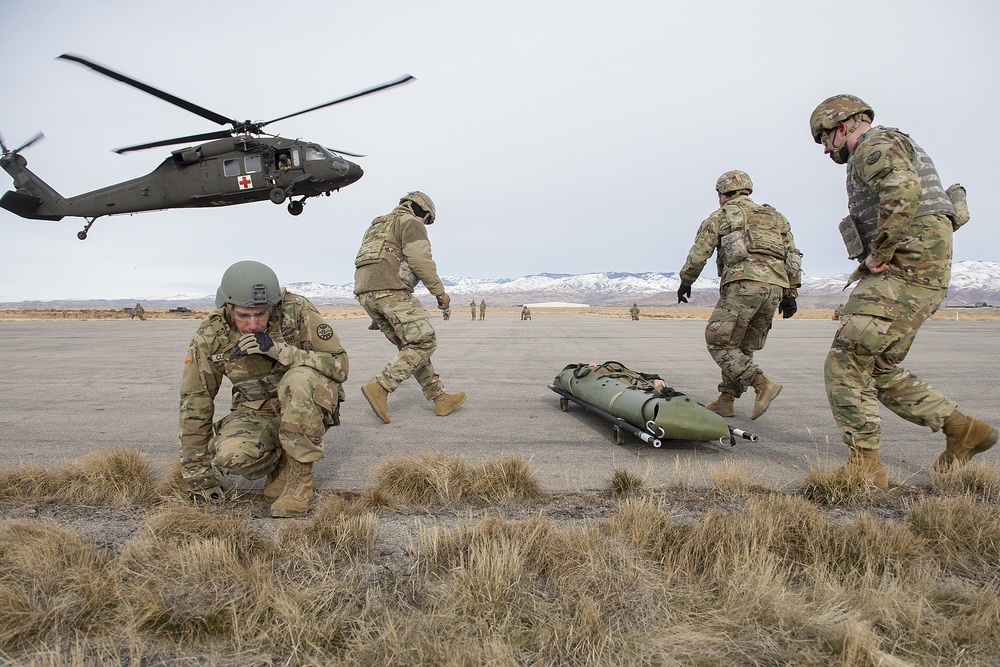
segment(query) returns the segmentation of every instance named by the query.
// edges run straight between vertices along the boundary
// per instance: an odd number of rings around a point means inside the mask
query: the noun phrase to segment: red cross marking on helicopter
[[[250,175],[243,175],[238,178],[238,184],[240,189],[252,189],[252,181]]]

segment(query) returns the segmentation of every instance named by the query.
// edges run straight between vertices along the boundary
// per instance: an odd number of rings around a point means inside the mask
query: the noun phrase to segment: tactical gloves
[[[447,310],[450,306],[450,297],[447,293],[443,293],[436,297],[439,310]]]
[[[237,356],[245,356],[251,354],[261,354],[277,360],[279,355],[279,347],[266,332],[246,333],[236,342]]]
[[[691,297],[691,285],[682,283],[681,284],[677,292],[678,303],[687,303],[689,299],[685,297]]]
[[[780,301],[778,305],[778,311],[782,316],[785,319],[791,318],[797,311],[797,307],[796,298],[792,296],[785,296]]]

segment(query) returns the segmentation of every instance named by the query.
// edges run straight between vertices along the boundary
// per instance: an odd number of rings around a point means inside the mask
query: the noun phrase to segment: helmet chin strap
[[[848,138],[862,122],[855,115],[853,124],[845,133],[845,138],[842,146],[838,148],[831,146],[830,157],[837,164],[845,164],[849,161],[850,153],[848,146]]]

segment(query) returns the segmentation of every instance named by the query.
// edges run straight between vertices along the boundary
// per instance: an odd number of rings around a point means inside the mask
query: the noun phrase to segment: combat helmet
[[[869,122],[874,120],[875,115],[872,107],[858,97],[848,94],[839,94],[826,99],[815,108],[810,118],[810,128],[812,136],[817,144],[822,143],[822,132],[835,128],[849,118],[861,113],[867,114]]]
[[[399,203],[401,204],[407,201],[411,201],[422,209],[427,212],[428,216],[424,223],[427,225],[433,224],[436,217],[436,212],[434,203],[426,194],[420,191],[411,191],[401,198]]]
[[[244,307],[270,307],[279,302],[281,297],[278,279],[272,269],[259,262],[246,260],[235,263],[225,271],[216,295],[216,307],[222,308],[226,303]]]
[[[716,191],[720,194],[726,194],[741,190],[753,191],[753,184],[749,175],[743,171],[735,170],[724,172],[718,179],[716,185]]]

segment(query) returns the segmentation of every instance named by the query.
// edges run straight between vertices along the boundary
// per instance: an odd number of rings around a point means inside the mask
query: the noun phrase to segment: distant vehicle
[[[193,312],[192,310],[186,307],[180,306],[169,311],[167,312],[186,313]]]

